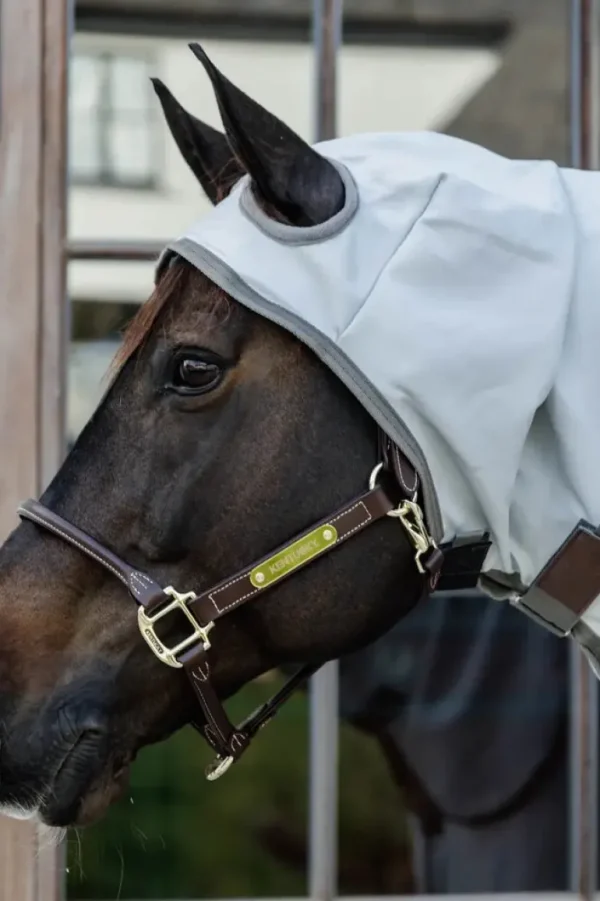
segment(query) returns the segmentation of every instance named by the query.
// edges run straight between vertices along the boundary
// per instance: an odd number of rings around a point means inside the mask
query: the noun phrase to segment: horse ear
[[[339,172],[332,163],[319,154],[292,130],[233,84],[218,70],[198,44],[194,43],[189,47],[202,64],[211,80],[227,136],[237,155],[250,175],[260,197],[293,226],[307,226],[327,221],[343,207],[345,196],[344,184]]]
[[[226,196],[244,173],[244,169],[237,160],[225,135],[191,115],[177,100],[161,80],[153,77],[152,83],[161,105],[169,129],[185,161],[200,183],[209,200],[215,205]]]

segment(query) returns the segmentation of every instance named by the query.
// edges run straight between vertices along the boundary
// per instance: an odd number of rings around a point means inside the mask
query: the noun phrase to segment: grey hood
[[[473,531],[489,530],[492,543],[483,571],[504,574],[526,587],[580,519],[600,524],[600,419],[596,387],[600,385],[600,174],[559,168],[552,162],[513,161],[466,142],[436,133],[361,134],[314,145],[339,167],[346,184],[346,207],[326,224],[303,229],[274,222],[258,207],[246,177],[231,195],[167,246],[158,270],[174,251],[192,263],[235,299],[299,336],[342,380],[382,428],[396,441],[421,474],[429,526],[438,542]]]

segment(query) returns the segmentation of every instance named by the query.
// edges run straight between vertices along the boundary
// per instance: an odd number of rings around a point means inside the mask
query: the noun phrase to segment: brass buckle
[[[415,562],[418,570],[422,575],[427,573],[421,561],[421,557],[431,549],[438,547],[426,528],[422,509],[416,501],[416,493],[411,500],[405,500],[396,508],[390,511],[387,515],[400,520],[415,550]],[[383,463],[378,463],[371,473],[369,480],[369,487],[371,491],[376,487],[379,474],[383,467]]]
[[[208,635],[215,622],[210,622],[204,627],[199,625],[188,606],[188,602],[196,599],[197,595],[193,592],[181,594],[171,586],[164,588],[164,593],[173,598],[172,602],[161,608],[155,613],[147,613],[143,607],[138,608],[138,624],[142,635],[148,645],[160,661],[173,668],[182,668],[182,664],[177,659],[178,654],[195,643],[201,642],[205,650],[210,650],[211,644]],[[156,634],[155,628],[156,622],[178,609],[185,615],[193,629],[193,633],[178,644],[171,648],[164,644]]]
[[[431,549],[437,546],[435,542],[428,532],[424,522],[423,514],[419,505],[413,501],[405,500],[399,507],[389,512],[389,516],[399,518],[415,550],[415,562],[418,570],[422,575],[427,573],[421,561],[421,557]]]
[[[216,781],[227,772],[234,761],[234,756],[228,756],[224,758],[218,757],[206,768],[205,776],[208,781]]]

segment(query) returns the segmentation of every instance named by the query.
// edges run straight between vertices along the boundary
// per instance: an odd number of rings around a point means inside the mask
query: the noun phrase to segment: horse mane
[[[194,306],[198,314],[199,324],[206,325],[223,324],[230,312],[230,302],[226,293],[213,283],[210,279],[181,257],[176,257],[163,271],[150,297],[140,308],[128,325],[124,333],[122,342],[113,359],[110,369],[113,379],[123,367],[145,344],[159,319],[175,315],[176,301],[183,297]]]

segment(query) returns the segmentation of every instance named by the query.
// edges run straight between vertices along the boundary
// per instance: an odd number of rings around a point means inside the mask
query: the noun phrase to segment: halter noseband
[[[265,557],[201,594],[179,592],[171,586],[163,588],[147,574],[132,567],[95,539],[35,500],[27,500],[18,509],[19,516],[35,523],[76,548],[102,566],[123,583],[138,606],[138,623],[141,634],[154,654],[162,663],[186,673],[203,712],[205,723],[193,723],[217,753],[217,759],[208,767],[206,775],[209,780],[216,780],[241,756],[254,736],[274,715],[288,697],[319,669],[319,665],[307,665],[298,670],[276,694],[237,728],[231,723],[211,681],[208,654],[211,647],[211,634],[218,619],[263,593],[298,570],[386,516],[399,518],[413,547],[415,563],[424,580],[425,588],[434,589],[444,557],[429,534],[417,499],[418,477],[404,456],[384,439],[382,450],[385,461],[374,469],[369,482],[369,490]],[[157,636],[156,623],[176,611],[180,611],[189,623],[191,634],[174,646],[168,646]],[[398,506],[394,504],[377,480],[382,468],[388,468],[388,459],[402,499]]]

